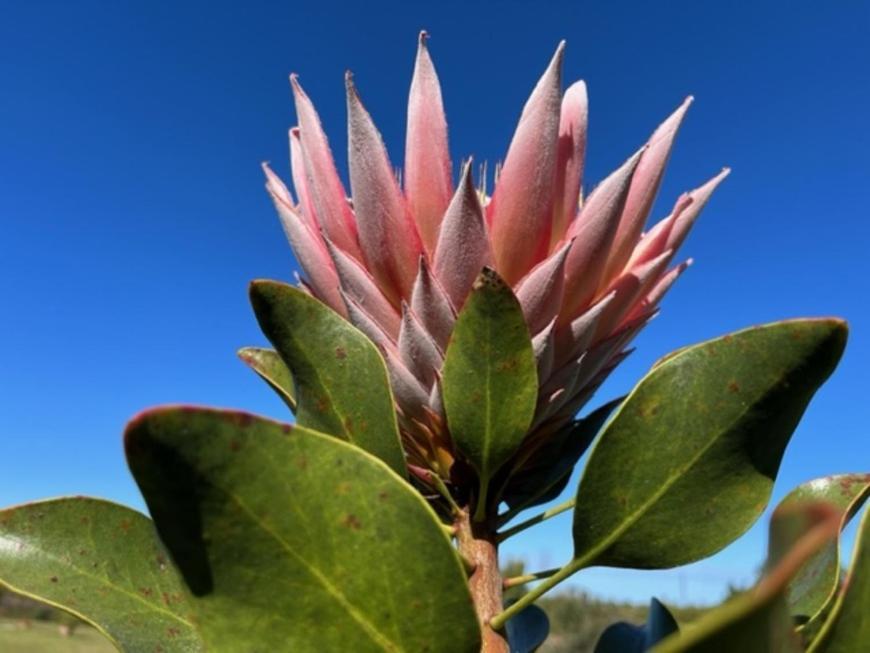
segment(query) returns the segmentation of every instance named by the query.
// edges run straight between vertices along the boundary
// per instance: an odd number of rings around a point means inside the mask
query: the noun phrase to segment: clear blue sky
[[[418,29],[427,28],[444,89],[454,157],[502,158],[523,102],[560,38],[568,39],[565,80],[586,79],[591,99],[587,182],[597,181],[625,158],[688,93],[697,96],[676,147],[655,214],[664,215],[679,192],[695,186],[728,164],[733,169],[683,249],[697,261],[666,299],[663,313],[637,341],[638,349],[595,399],[600,402],[628,389],[656,358],[674,348],[750,324],[803,315],[844,315],[853,330],[841,369],[813,402],[787,453],[774,495],[816,475],[870,469],[868,378],[870,347],[867,268],[870,195],[870,5],[866,2],[539,2],[335,3],[323,0],[301,3],[7,2],[0,17],[0,275],[2,362],[0,373],[0,505],[77,492],[143,506],[123,460],[120,435],[126,419],[144,407],[172,401],[237,407],[282,417],[283,405],[234,358],[237,346],[264,343],[245,300],[247,281],[258,276],[292,280],[295,264],[262,186],[260,160],[287,170],[286,129],[295,123],[287,75],[297,71],[321,113],[342,168],[345,145],[343,71],[352,68],[363,98],[383,132],[396,164],[401,164],[406,100]],[[727,581],[748,582],[764,552],[764,526],[758,526],[746,539],[709,561],[673,573],[584,571],[574,584],[600,594],[637,599],[656,593],[668,600],[716,600]],[[570,521],[561,517],[506,548],[509,555],[525,551],[532,566],[560,564],[570,553]]]

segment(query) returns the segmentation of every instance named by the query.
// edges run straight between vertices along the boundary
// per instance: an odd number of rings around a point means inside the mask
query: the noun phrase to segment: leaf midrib
[[[85,569],[78,567],[70,562],[48,551],[23,540],[7,536],[0,535],[0,540],[11,540],[17,544],[21,544],[37,552],[80,575],[90,578],[107,587],[133,599],[146,606],[152,611],[166,615],[194,630],[194,625],[183,617],[154,603],[148,601],[136,593],[127,590],[104,577],[96,575]],[[87,618],[88,622],[93,618]]]
[[[385,651],[392,653],[403,653],[404,649],[395,644],[392,640],[383,633],[362,613],[350,602],[338,588],[334,586],[320,570],[297,552],[288,542],[272,529],[253,511],[246,504],[239,496],[228,490],[216,488],[223,492],[234,501],[251,520],[257,526],[274,540],[289,554],[300,563],[321,585],[326,592],[335,599],[360,626],[365,633],[379,646]]]
[[[588,549],[588,553],[581,557],[575,557],[575,564],[579,567],[593,561],[608,548],[624,533],[630,528],[679,481],[686,472],[695,466],[720,439],[723,435],[732,431],[734,427],[750,410],[761,399],[769,394],[770,389],[782,383],[786,375],[779,374],[776,383],[769,384],[765,390],[754,398],[751,402],[746,402],[743,409],[728,423],[727,427],[719,430],[718,434],[714,437],[681,467],[655,492],[651,495],[650,499],[643,503],[626,518],[621,525],[612,531],[610,535],[600,540],[598,544]],[[613,422],[620,416],[615,415]],[[627,405],[629,397],[623,405]]]

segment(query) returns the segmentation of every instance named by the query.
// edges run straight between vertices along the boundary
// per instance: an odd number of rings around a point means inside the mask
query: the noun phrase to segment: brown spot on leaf
[[[174,627],[171,627],[167,628],[167,635],[171,638],[177,637],[180,633],[179,629]]]
[[[518,360],[514,357],[512,357],[499,363],[497,367],[498,371],[503,372],[511,372],[515,370],[518,365]]]
[[[344,526],[353,530],[360,530],[362,526],[361,521],[353,514],[348,513],[345,517],[342,522]]]
[[[241,443],[237,440],[231,440],[229,444],[230,450],[233,452],[238,452],[241,448]]]
[[[728,385],[728,390],[733,393],[737,393],[740,391],[740,387],[738,383],[735,381],[731,381]]]
[[[149,597],[153,595],[153,590],[149,588],[139,588],[139,592],[145,597]]]
[[[124,533],[128,533],[131,527],[132,527],[132,523],[127,519],[123,519],[120,523],[120,528]]]
[[[253,424],[254,420],[253,416],[247,413],[241,412],[237,412],[235,413],[229,413],[230,420],[239,427],[244,428],[248,427]]]
[[[383,490],[378,493],[378,496],[379,500],[384,501],[388,499],[389,497],[389,493],[385,490]]]
[[[336,347],[335,350],[335,355],[337,359],[342,360],[346,358],[347,354],[346,350],[342,347]]]
[[[342,481],[336,488],[336,493],[340,495],[345,495],[349,493],[352,487],[350,482],[346,481]]]
[[[59,580],[57,576],[52,576],[50,579],[51,582],[53,583],[57,583],[58,581]]]

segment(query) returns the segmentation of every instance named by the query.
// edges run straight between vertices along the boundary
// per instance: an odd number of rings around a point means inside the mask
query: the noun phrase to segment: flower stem
[[[498,534],[498,541],[499,543],[516,534],[528,528],[573,508],[575,504],[575,499],[572,499],[551,508]]]
[[[503,610],[502,579],[498,563],[498,545],[494,527],[487,520],[481,521],[473,520],[468,507],[458,515],[455,523],[457,542],[460,556],[472,566],[468,581],[476,613],[481,627],[482,639],[481,653],[509,653],[509,647],[503,629],[503,625],[497,628],[490,626],[490,620]]]

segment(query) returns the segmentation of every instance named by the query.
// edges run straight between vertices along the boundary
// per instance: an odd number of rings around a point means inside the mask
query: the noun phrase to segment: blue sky
[[[237,407],[283,418],[283,405],[234,358],[237,346],[264,343],[246,302],[246,283],[255,276],[292,280],[295,264],[262,186],[260,160],[287,170],[286,128],[295,124],[287,74],[297,72],[321,114],[342,169],[346,144],[343,72],[349,68],[397,163],[401,164],[406,100],[418,30],[426,27],[444,90],[453,157],[502,159],[523,103],[560,38],[568,39],[565,80],[586,79],[591,97],[587,182],[597,182],[643,142],[651,130],[689,93],[697,97],[680,135],[654,215],[664,216],[680,191],[696,186],[727,164],[733,169],[682,250],[697,262],[670,293],[661,315],[636,342],[638,349],[597,396],[596,404],[627,390],[660,354],[753,323],[806,315],[841,315],[853,330],[841,368],[814,401],[788,449],[773,497],[814,476],[870,468],[866,387],[870,362],[870,313],[866,270],[870,197],[870,2],[538,2],[338,3],[323,0],[310,3],[31,2],[6,4],[0,26],[0,225],[3,365],[0,374],[0,505],[65,494],[91,494],[143,506],[123,459],[120,435],[125,421],[142,408],[172,401]],[[759,523],[743,540],[710,560],[673,572],[628,572],[594,569],[575,577],[573,585],[606,596],[643,600],[653,593],[672,601],[712,601],[731,583],[749,583],[764,553],[765,527]],[[553,566],[570,556],[570,519],[562,516],[506,546],[507,555],[524,554],[532,567]]]

